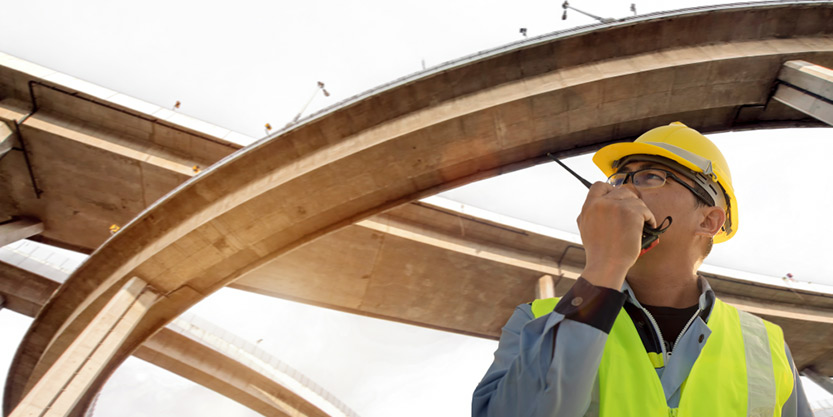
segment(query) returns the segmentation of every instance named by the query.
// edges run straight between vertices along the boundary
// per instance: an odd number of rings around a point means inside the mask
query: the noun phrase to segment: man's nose
[[[626,187],[630,190],[640,198],[641,198],[641,195],[638,188],[634,185],[632,177],[628,177],[630,178],[626,178],[624,182],[619,186],[622,187]]]

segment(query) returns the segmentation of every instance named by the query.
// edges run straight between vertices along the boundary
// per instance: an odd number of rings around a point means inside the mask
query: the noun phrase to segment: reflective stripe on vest
[[[681,389],[679,408],[669,409],[660,380],[630,317],[625,310],[621,310],[608,337],[598,372],[598,379],[587,416],[671,416],[684,417],[713,416],[780,416],[782,406],[788,400],[793,388],[793,376],[785,351],[782,330],[775,325],[716,300],[707,325],[712,331]],[[552,312],[558,299],[545,299],[532,302],[532,312],[536,318]]]

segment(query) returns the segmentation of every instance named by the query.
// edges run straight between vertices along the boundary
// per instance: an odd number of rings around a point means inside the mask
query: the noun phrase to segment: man
[[[698,132],[678,122],[650,130],[631,143],[612,144],[596,152],[593,161],[610,179],[592,185],[577,221],[586,253],[586,268],[572,289],[561,299],[538,300],[518,307],[504,328],[493,363],[473,394],[473,417],[591,416],[812,416],[802,386],[780,328],[717,300],[707,281],[695,273],[713,245],[730,239],[737,229],[737,205],[726,160],[714,144]],[[645,253],[640,249],[643,226],[668,227],[656,245]]]

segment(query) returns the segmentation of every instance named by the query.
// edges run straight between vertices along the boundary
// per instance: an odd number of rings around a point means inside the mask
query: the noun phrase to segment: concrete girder
[[[270,363],[270,355],[252,345],[232,344],[214,334],[202,324],[191,319],[177,319],[142,345],[133,355],[215,391],[265,416],[286,417],[356,417],[355,413],[325,391],[308,380],[304,383]]]
[[[536,299],[542,299],[551,298],[555,297],[555,283],[553,277],[550,275],[544,275],[539,279],[538,284],[536,288]]]
[[[384,319],[410,323],[493,339],[500,337],[501,328],[517,305],[531,301],[542,272],[553,276],[555,295],[563,295],[573,284],[584,264],[584,254],[580,245],[420,203],[412,203],[376,216],[299,248],[245,276],[230,285],[235,288]],[[725,276],[705,274],[719,298],[743,310],[756,314],[781,325],[798,367],[814,366],[822,372],[833,374],[833,356],[829,350],[833,343],[833,296],[766,285]],[[385,229],[368,226],[370,222],[388,225]],[[368,258],[374,260],[371,266],[363,265]],[[302,287],[299,282],[310,283]]]
[[[139,347],[132,355],[160,367],[227,397],[265,416],[276,417],[324,417],[331,416],[274,380],[254,370],[238,359],[217,351],[206,345],[195,341],[169,328],[164,328]]]
[[[397,83],[347,103],[238,152],[157,203],[114,236],[59,289],[30,328],[9,373],[4,409],[9,411],[51,367],[108,299],[131,276],[140,276],[166,295],[150,310],[112,359],[103,366],[99,386],[121,361],[167,321],[217,289],[296,248],[343,227],[416,198],[479,179],[543,162],[545,152],[577,153],[614,141],[632,138],[651,126],[681,119],[705,133],[735,128],[814,123],[765,105],[781,61],[804,58],[824,65],[833,60],[833,4],[793,2],[720,7],[645,17],[536,39],[449,65]]]
[[[170,153],[160,146],[141,146],[119,137],[113,132],[109,132],[76,124],[64,119],[58,114],[47,111],[44,111],[36,115],[30,117],[21,125],[64,140],[76,142],[78,145],[88,147],[109,155],[147,164],[153,167],[166,171],[171,175],[180,176],[184,180],[197,174],[193,168],[198,163],[177,156]]]
[[[42,235],[41,241],[74,250],[89,253],[110,236],[109,228],[112,224],[123,225],[161,196],[196,174],[193,167],[200,164],[193,159],[181,156],[160,145],[142,143],[120,132],[106,129],[45,107],[26,119],[20,126],[21,137],[25,138],[32,171],[43,194],[38,198],[32,193],[27,164],[22,155],[8,155],[0,166],[0,175],[10,198],[0,205],[0,214],[14,215],[25,214],[51,220],[50,226]],[[0,120],[13,123],[26,117],[25,103],[12,99],[0,101]]]
[[[5,156],[5,154],[12,150],[13,146],[14,133],[13,132],[6,123],[0,123],[0,160]]]
[[[20,133],[26,142],[29,160],[25,161],[23,155],[7,155],[0,167],[0,194],[9,197],[0,199],[0,215],[28,215],[51,220],[49,228],[39,237],[38,241],[89,254],[110,236],[109,225],[123,225],[162,196],[204,168],[236,150],[240,146],[208,139],[163,127],[109,108],[115,105],[99,98],[100,106],[82,100],[83,94],[75,91],[70,95],[42,87],[37,92],[39,109],[30,116],[31,104],[20,98],[6,98],[0,101],[0,119],[11,125],[21,119]],[[0,79],[12,78],[25,85],[27,81],[41,82],[36,78],[0,66]],[[31,190],[30,167],[40,189],[44,192],[38,198]]]
[[[185,329],[194,327],[190,321],[179,320],[162,329],[133,353],[137,357],[208,388],[266,416],[293,417],[355,416],[354,412],[338,402],[322,388],[299,382],[292,375],[286,375],[279,381],[275,377],[282,370],[270,368],[269,354],[262,351],[251,353],[253,357],[262,362],[259,371],[251,366],[252,357],[242,357],[239,352],[254,350],[226,342],[200,325],[199,332],[204,338],[188,337]],[[6,297],[11,301],[6,308],[33,318],[60,284],[43,276],[0,262],[0,310],[3,306],[2,300]],[[317,398],[315,404],[288,388],[294,384],[297,388],[308,389],[307,397]],[[87,409],[88,404],[82,404],[79,410]],[[77,412],[73,415],[87,415],[82,412]],[[326,408],[330,413],[323,412],[321,408]],[[207,341],[214,340],[213,344]]]
[[[785,63],[778,77],[780,83],[773,98],[789,106],[805,113],[833,127],[833,70],[801,60],[794,60]]]
[[[542,275],[554,276],[557,292],[566,281],[575,282],[584,263],[584,253],[579,245],[442,209],[423,203],[411,203],[394,209],[328,235],[294,250],[235,281],[230,287],[367,316],[480,337],[497,339],[501,328],[517,305],[532,300],[537,282]]]
[[[777,79],[782,82],[810,93],[828,101],[833,102],[833,70],[815,64],[800,60],[793,60],[785,63]]]
[[[171,154],[185,155],[202,166],[206,166],[242,147],[225,139],[250,141],[250,138],[187,116],[75,78],[5,54],[0,52],[0,65],[2,65],[3,95],[0,99],[20,104],[26,115],[33,111],[35,115],[45,110],[62,115],[70,119],[82,119],[86,126],[105,131],[116,131],[138,143],[160,147]]]
[[[44,231],[44,226],[42,222],[36,219],[24,218],[19,218],[0,223],[0,247],[40,234]]]
[[[34,318],[42,306],[61,284],[52,280],[8,264],[4,262],[0,261],[0,294],[6,298],[7,302],[6,307],[15,312]]]
[[[42,378],[26,395],[10,415],[14,417],[35,416],[53,417],[66,416],[74,412],[81,399],[103,369],[102,364],[107,362],[118,349],[124,340],[159,296],[142,280],[135,277],[129,280],[107,303]]]

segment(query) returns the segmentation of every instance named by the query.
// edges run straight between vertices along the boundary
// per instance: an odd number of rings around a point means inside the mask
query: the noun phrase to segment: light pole
[[[569,1],[565,0],[561,7],[565,10],[564,11],[562,16],[562,20],[566,20],[567,16],[567,9],[570,9],[587,16],[596,20],[602,23],[611,23],[616,21],[616,19],[610,18],[606,18],[600,17],[584,11],[580,10],[569,5]],[[635,4],[632,4],[631,9],[635,14]]]

